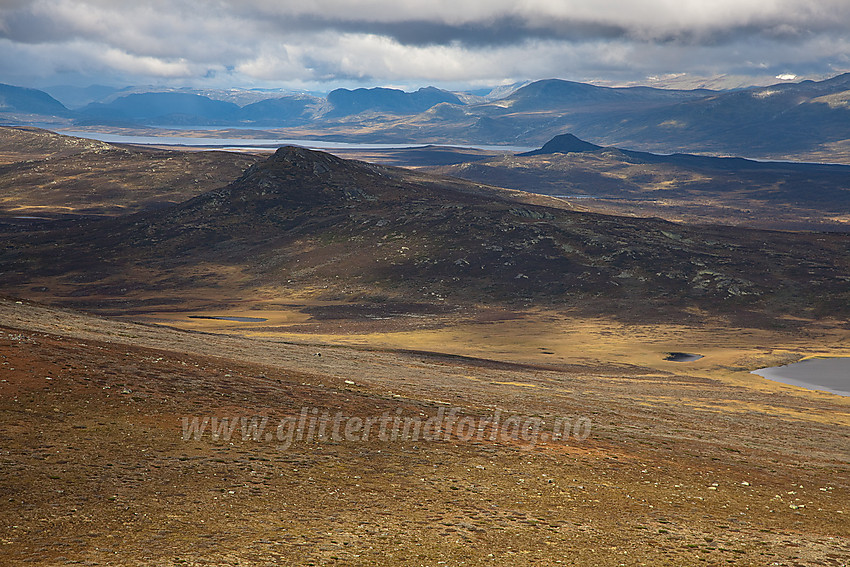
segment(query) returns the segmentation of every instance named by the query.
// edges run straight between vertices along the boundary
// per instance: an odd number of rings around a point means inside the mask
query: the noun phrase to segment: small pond
[[[838,358],[811,358],[799,362],[778,367],[765,368],[752,372],[765,378],[786,384],[797,386],[813,390],[821,390],[844,396],[850,396],[850,357],[842,357]]]
[[[677,352],[669,352],[664,359],[665,361],[680,362],[692,362],[703,358],[703,355],[689,353]]]
[[[189,315],[188,318],[197,319],[208,319],[229,321],[238,322],[264,322],[268,320],[265,318],[253,317],[231,316],[215,316],[193,315]]]

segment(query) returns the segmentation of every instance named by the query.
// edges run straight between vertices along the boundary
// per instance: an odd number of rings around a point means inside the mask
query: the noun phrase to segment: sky
[[[747,77],[762,84],[766,78],[822,78],[850,70],[850,0],[195,0],[0,0],[0,82],[35,87],[61,84],[154,85],[206,88],[278,88],[325,91],[341,86],[391,86],[408,89],[429,85],[455,89],[471,89],[546,78],[559,78],[607,84],[648,84],[669,79],[726,75]]]

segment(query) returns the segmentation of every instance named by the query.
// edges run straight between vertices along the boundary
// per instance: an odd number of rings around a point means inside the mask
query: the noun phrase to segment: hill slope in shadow
[[[0,257],[5,291],[46,288],[63,303],[104,312],[167,305],[180,299],[211,303],[304,292],[319,298],[342,300],[379,295],[427,302],[541,304],[588,309],[634,317],[674,315],[695,307],[724,312],[759,311],[770,316],[791,313],[803,316],[847,311],[849,239],[841,235],[793,234],[715,227],[688,227],[657,220],[618,217],[576,212],[534,204],[523,195],[415,176],[403,170],[343,160],[324,153],[289,147],[251,168],[231,184],[166,209],[76,225],[69,228],[16,234],[6,239]]]

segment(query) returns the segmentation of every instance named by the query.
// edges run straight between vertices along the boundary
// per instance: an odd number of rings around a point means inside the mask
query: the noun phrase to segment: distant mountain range
[[[616,124],[610,123],[610,132],[605,136],[595,136],[600,142],[635,147],[638,141],[653,140],[654,147],[663,149],[698,147],[721,153],[748,155],[770,153],[776,148],[792,153],[827,143],[850,139],[850,73],[819,82],[807,81],[720,93],[713,93],[698,99],[683,101],[668,107],[654,109],[641,115],[629,115],[624,113]],[[580,136],[592,130],[585,127],[574,132]]]
[[[58,86],[47,87],[43,89],[47,93],[68,108],[73,110],[81,108],[92,102],[106,102],[106,99],[118,93],[121,93],[124,89],[102,85],[92,85],[85,87],[80,87],[68,85],[56,85]],[[124,95],[132,93],[124,92]]]
[[[238,121],[240,107],[232,103],[213,100],[200,95],[176,93],[148,93],[146,94],[133,94],[119,98],[110,103],[92,103],[78,111],[83,123],[113,123],[117,121],[134,122],[142,124],[181,125],[207,125],[213,123],[226,123]]]
[[[410,93],[394,89],[381,88],[349,90],[345,89],[338,89],[328,93],[327,100],[331,107],[328,116],[346,116],[369,112],[386,112],[405,115],[422,113],[440,103],[446,103],[458,105],[463,104],[457,95],[432,87],[426,87]]]
[[[269,98],[241,106],[232,102],[214,99],[195,93],[171,92],[132,93],[104,102],[94,102],[72,111],[45,92],[0,84],[0,93],[4,98],[0,112],[8,114],[21,113],[73,118],[76,124],[91,125],[219,126],[233,126],[249,124],[253,126],[288,126],[307,123],[323,117],[338,118],[365,113],[381,113],[395,115],[409,115],[421,113],[440,103],[464,105],[458,95],[432,87],[423,88],[411,93],[395,89],[381,88],[348,90],[340,88],[329,93],[326,100],[307,95],[291,95]]]
[[[26,115],[37,115],[67,117],[74,115],[65,106],[45,92],[39,90],[0,84],[0,117],[7,114]]]
[[[296,129],[284,132],[292,137],[323,138],[366,143],[374,142],[536,146],[567,130],[596,145],[625,147],[661,153],[679,152],[778,158],[792,157],[850,162],[850,73],[822,81],[807,81],[728,91],[658,89],[647,87],[610,88],[555,79],[538,81],[505,92],[502,98],[462,95],[430,87],[411,92],[385,88],[335,90],[323,98],[305,94],[278,96],[242,105],[192,92],[132,93],[71,111],[44,92],[3,85],[0,89],[0,119],[13,124],[38,123],[38,117],[86,125],[207,126]]]

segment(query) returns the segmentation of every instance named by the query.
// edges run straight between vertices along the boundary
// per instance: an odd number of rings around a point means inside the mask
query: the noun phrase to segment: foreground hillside
[[[730,382],[719,368],[712,378],[678,363],[615,364],[575,358],[569,365],[504,363],[486,359],[217,336],[121,322],[0,299],[0,438],[0,484],[3,558],[11,564],[161,565],[165,564],[432,565],[438,564],[565,565],[843,565],[849,556],[850,420],[846,398],[775,385],[750,374],[750,384]],[[439,438],[374,437],[278,439],[277,425],[303,415],[428,420],[444,425]],[[546,433],[558,417],[587,425],[586,433],[563,440],[527,437],[476,438],[438,418],[454,408],[457,419],[544,418]],[[184,435],[184,419],[235,419],[232,436]],[[738,339],[738,345],[758,351],[757,341],[784,340],[774,333]],[[658,327],[652,332],[690,340],[688,334]],[[241,418],[260,427],[267,416],[266,429],[242,432]]]

